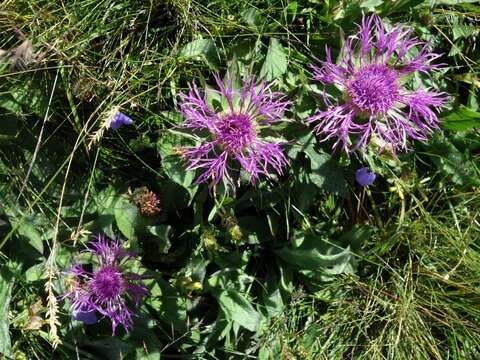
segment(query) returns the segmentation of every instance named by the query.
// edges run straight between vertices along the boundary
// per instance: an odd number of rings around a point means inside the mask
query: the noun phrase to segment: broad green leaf
[[[318,192],[318,188],[307,179],[308,175],[304,174],[300,174],[299,179],[295,182],[294,189],[294,199],[296,208],[300,211],[303,212],[307,211],[314,203],[316,199],[316,196]]]
[[[15,136],[17,131],[18,118],[16,115],[1,107],[0,108],[0,140],[4,137],[10,138],[11,137]]]
[[[109,336],[107,337],[103,337],[98,340],[90,340],[87,336],[83,345],[87,346],[90,350],[98,356],[94,357],[103,359],[110,360],[126,359],[128,354],[132,352],[134,346],[125,341],[122,341],[119,337],[113,336]]]
[[[161,137],[158,141],[156,145],[157,145],[157,150],[160,154],[163,159],[171,157],[175,153],[176,149],[180,148],[184,146],[192,145],[192,141],[190,138],[179,132],[173,131],[169,131],[163,133]],[[182,161],[178,156],[177,161],[182,163]]]
[[[219,65],[220,60],[220,56],[217,48],[214,41],[210,39],[205,39],[201,38],[193,41],[187,44],[181,49],[179,53],[180,57],[187,59],[191,59],[204,58],[208,64],[215,68]]]
[[[140,360],[160,360],[161,354],[162,345],[155,333],[154,329],[155,323],[154,321],[150,321],[142,316],[135,321],[135,325],[132,330],[128,339],[129,343],[133,343],[136,345],[135,350],[135,359]]]
[[[324,280],[328,280],[328,276],[349,272],[353,272],[355,265],[354,257],[349,245],[343,248],[314,234],[310,234],[306,235],[301,232],[297,232],[292,240],[291,244],[275,251],[276,254],[284,261],[292,265],[297,269],[310,276]],[[321,274],[317,277],[315,273]]]
[[[339,251],[339,248],[335,247],[331,247],[326,253],[322,253],[315,249],[294,249],[284,248],[276,251],[277,254],[285,261],[302,269],[314,270],[315,271],[345,263],[350,261],[350,252],[348,248]]]
[[[466,107],[460,106],[459,108],[445,115],[441,120],[442,127],[449,130],[454,131],[463,131],[468,130],[475,127],[478,128],[480,127],[480,113],[473,111]]]
[[[477,32],[478,30],[474,26],[459,24],[453,24],[452,26],[453,40],[457,40],[459,38],[465,38],[471,36]]]
[[[5,78],[0,79],[0,105],[10,113],[18,115],[28,115],[33,113],[40,117],[44,117],[48,101],[48,96],[45,90],[45,81],[51,79],[42,79],[42,80],[28,76],[18,76],[13,80]],[[49,88],[54,84],[52,80],[51,85],[48,83]]]
[[[315,345],[317,345],[318,340],[320,337],[324,332],[325,331],[323,327],[318,324],[312,324],[306,329],[304,334],[302,340],[304,347],[308,349],[312,349]]]
[[[121,232],[127,239],[132,240],[137,240],[136,229],[141,228],[144,222],[136,207],[132,204],[124,197],[120,196],[115,204],[114,213],[115,219],[117,226]]]
[[[176,156],[166,156],[162,161],[162,166],[169,179],[176,183],[180,185],[187,190],[192,199],[198,187],[191,184],[194,180],[195,172],[186,170],[185,164],[180,157]]]
[[[363,226],[359,225],[355,225],[351,230],[343,234],[338,240],[339,243],[346,244],[350,246],[352,250],[356,251],[360,250],[363,244],[368,240],[369,240],[372,235],[373,231],[372,227],[365,225]]]
[[[44,250],[43,243],[42,234],[38,231],[34,224],[34,219],[31,217],[25,219],[18,225],[17,232],[19,235],[25,237],[30,245],[42,255]]]
[[[271,232],[265,217],[251,216],[242,216],[237,219],[241,230],[246,239],[248,243],[257,244],[267,241],[271,239],[273,234]]]
[[[378,7],[383,4],[383,0],[365,0],[360,3],[361,8],[367,9],[369,11],[374,11],[376,7]]]
[[[298,10],[298,2],[296,1],[292,1],[294,2],[290,2],[284,9],[283,11],[284,13],[285,18],[286,17],[288,22],[292,22],[295,20]]]
[[[272,339],[273,341],[266,342],[260,349],[258,355],[258,359],[261,360],[267,360],[282,359],[283,349],[282,350],[283,347],[278,336],[277,336]]]
[[[222,292],[218,298],[219,305],[228,317],[239,325],[253,332],[257,331],[260,323],[261,317],[260,315],[247,300],[243,294],[234,289],[227,289]]]
[[[281,315],[283,310],[284,310],[284,305],[281,294],[279,288],[278,288],[266,295],[265,295],[263,299],[263,303],[270,317],[273,317]]]
[[[279,40],[275,38],[271,38],[270,43],[266,57],[264,62],[260,71],[260,77],[266,81],[271,81],[279,77],[285,73],[287,69],[287,56],[284,49]]]
[[[153,235],[157,241],[156,240],[156,244],[158,247],[160,252],[163,253],[167,253],[170,248],[171,244],[169,240],[169,235],[171,231],[172,227],[169,225],[159,225],[157,226],[148,226],[147,228],[149,233]]]
[[[475,174],[476,173],[475,166],[469,161],[465,157],[450,141],[437,135],[429,143],[424,145],[427,149],[428,153],[440,172],[449,177],[451,181],[461,186],[470,185],[478,185],[480,182],[478,178]]]
[[[8,316],[10,300],[11,300],[11,293],[14,281],[13,275],[8,271],[4,265],[2,265],[3,267],[0,271],[0,337],[0,354],[9,357],[11,356],[11,348]]]
[[[258,9],[252,7],[245,10],[242,15],[246,23],[251,26],[258,27],[265,23],[266,19]]]
[[[213,48],[215,48],[215,44],[213,40],[200,38],[189,43],[182,47],[180,51],[180,55],[186,58],[194,58],[199,56],[204,55],[208,52]]]
[[[435,0],[431,6],[440,5],[452,5],[463,4],[472,3],[476,3],[479,1],[477,0]]]
[[[170,326],[171,326],[181,334],[185,333],[187,329],[186,320],[187,322],[187,317],[185,300],[181,297],[177,290],[164,280],[160,278],[156,278],[148,300],[150,306],[157,311],[159,317]]]
[[[45,265],[44,263],[40,263],[32,266],[25,271],[24,275],[27,282],[34,282],[45,278],[46,274],[45,273]]]
[[[382,15],[392,14],[397,13],[401,13],[405,11],[413,8],[416,6],[421,4],[427,0],[399,0],[392,2],[393,1],[388,1],[382,4]]]
[[[305,150],[310,159],[312,172],[309,175],[310,179],[317,187],[321,188],[345,198],[349,196],[348,186],[341,168],[329,154],[316,152],[313,147],[309,147]]]

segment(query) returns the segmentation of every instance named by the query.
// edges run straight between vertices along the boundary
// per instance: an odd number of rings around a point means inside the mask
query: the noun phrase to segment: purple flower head
[[[115,334],[116,326],[121,325],[128,331],[132,327],[134,313],[131,309],[130,304],[138,306],[142,298],[148,294],[146,287],[138,282],[143,277],[126,271],[129,260],[133,260],[133,254],[126,252],[117,239],[110,239],[99,234],[94,240],[90,242],[87,251],[92,254],[95,261],[92,272],[85,270],[83,266],[75,263],[69,273],[73,278],[70,290],[66,295],[71,301],[73,317],[87,324],[94,324],[97,320],[97,314],[109,317],[112,323],[112,333]]]
[[[119,128],[123,125],[129,125],[133,124],[133,120],[131,118],[119,111],[116,111],[111,119],[110,126],[111,129],[115,130]]]
[[[328,108],[324,111],[319,111],[308,120],[316,124],[315,132],[323,137],[322,141],[334,140],[334,149],[342,148],[346,153],[359,149],[364,149],[371,139],[375,139],[377,143],[390,147],[393,152],[408,150],[407,139],[416,140],[426,140],[430,132],[437,128],[439,123],[437,113],[448,100],[447,94],[425,89],[408,90],[404,85],[404,76],[415,72],[428,73],[440,67],[431,63],[441,55],[430,52],[426,44],[411,36],[411,29],[404,30],[399,26],[386,30],[381,20],[375,15],[363,17],[358,33],[345,39],[337,64],[332,61],[330,49],[326,48],[327,56],[321,67],[312,66],[314,74],[313,79],[325,85],[334,85],[343,92],[343,101],[332,103],[324,91],[324,101]]]
[[[191,85],[189,93],[180,95],[182,100],[180,110],[185,120],[182,126],[200,132],[207,133],[207,137],[203,139],[201,145],[183,149],[183,156],[188,164],[187,170],[201,169],[201,173],[195,183],[209,182],[216,185],[221,179],[226,183],[232,183],[231,172],[233,168],[237,169],[241,168],[250,174],[250,181],[254,184],[262,174],[268,176],[272,171],[281,175],[284,168],[287,164],[287,160],[282,151],[280,142],[269,142],[260,136],[262,129],[267,128],[273,123],[281,121],[283,114],[289,103],[282,94],[271,90],[271,84],[262,83],[255,87],[254,80],[245,81],[240,89],[235,88],[231,79],[224,83],[217,73],[215,77],[217,89],[208,89],[202,95],[195,85]]]
[[[357,182],[360,186],[365,187],[371,185],[372,185],[376,178],[376,174],[372,171],[370,171],[368,167],[365,167],[361,168],[356,171],[355,178]]]

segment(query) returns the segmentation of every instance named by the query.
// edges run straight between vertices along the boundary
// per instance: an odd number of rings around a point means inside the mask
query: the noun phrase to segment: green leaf
[[[308,349],[312,349],[318,342],[320,337],[324,332],[324,331],[323,327],[318,324],[313,324],[306,329],[304,334],[302,340],[304,347]]]
[[[92,349],[97,356],[96,358],[100,358],[104,359],[111,360],[125,359],[129,353],[131,353],[133,349],[133,345],[121,340],[117,337],[111,336],[107,336],[109,337],[104,337],[98,340],[90,340],[86,337],[84,345]]]
[[[271,81],[278,78],[286,72],[287,68],[287,57],[284,49],[279,40],[275,38],[271,38],[270,43],[266,57],[264,62],[260,71],[260,77],[266,81]]]
[[[215,68],[219,65],[220,60],[220,56],[214,41],[210,39],[205,39],[201,38],[191,42],[187,44],[180,50],[179,54],[181,58],[188,59],[193,59],[204,58],[208,64]]]
[[[267,241],[271,239],[273,234],[271,233],[267,222],[264,217],[252,216],[243,216],[237,218],[238,222],[242,232],[247,238],[247,243],[258,244],[262,242]]]
[[[122,196],[119,196],[115,204],[114,213],[115,219],[117,226],[121,232],[127,239],[132,240],[137,240],[136,228],[137,229],[141,228],[144,222],[137,209],[134,205],[130,203],[127,199]]]
[[[9,330],[8,314],[9,310],[9,306],[11,298],[11,293],[14,281],[13,275],[4,266],[0,271],[0,319],[2,319],[0,322],[0,353],[8,358],[11,356],[11,346]]]
[[[469,161],[465,157],[448,139],[441,137],[437,135],[432,139],[430,143],[425,145],[432,160],[440,172],[449,177],[451,181],[461,186],[470,185],[478,185],[480,182],[478,178],[475,174],[475,166]]]
[[[160,252],[165,254],[169,251],[171,244],[169,240],[169,235],[171,231],[172,227],[169,225],[159,225],[157,226],[148,226],[147,228],[149,232],[149,233],[153,235],[157,241],[157,243],[156,243],[158,247]]]
[[[18,118],[15,114],[10,112],[4,108],[0,107],[0,119],[1,117],[0,126],[0,139],[3,137],[12,137],[16,135],[17,130]]]
[[[480,127],[480,113],[472,110],[464,106],[461,106],[453,111],[442,117],[441,121],[442,127],[448,130],[455,131],[463,131],[468,130],[475,127]]]
[[[220,306],[225,313],[227,317],[234,321],[239,325],[253,332],[257,331],[261,319],[260,315],[247,300],[244,295],[233,289],[226,289],[219,294],[218,301]]]
[[[283,346],[280,342],[280,338],[278,336],[271,339],[274,341],[270,342],[266,342],[259,350],[258,357],[259,360],[267,360],[280,359],[282,358],[282,354],[284,354]]]
[[[175,156],[166,156],[162,161],[162,166],[164,171],[169,178],[171,180],[181,186],[189,192],[190,198],[193,198],[199,186],[192,185],[195,176],[195,172],[186,170],[185,165],[179,157]]]
[[[270,317],[280,316],[282,313],[284,309],[284,305],[281,294],[279,288],[276,288],[276,289],[268,294],[265,294],[263,301],[266,310]]]
[[[326,240],[319,236],[311,234],[306,235],[301,232],[297,232],[294,239],[290,245],[275,251],[275,252],[282,260],[300,270],[307,270],[311,272],[321,274],[320,280],[330,280],[329,276],[337,274],[354,272],[355,266],[354,256],[350,249],[350,245],[343,248]]]
[[[0,105],[10,113],[18,115],[28,115],[33,113],[40,117],[44,117],[48,101],[48,96],[45,91],[45,84],[48,84],[49,89],[51,87],[50,83],[53,85],[52,79],[43,79],[33,78],[29,76],[18,76],[13,80],[5,78],[0,79]]]
[[[349,245],[352,250],[356,251],[360,250],[362,246],[365,242],[371,238],[373,231],[372,227],[365,225],[364,226],[360,225],[355,225],[351,230],[343,234],[338,240],[340,243]]]
[[[180,51],[180,55],[186,58],[194,58],[205,54],[212,49],[215,45],[214,41],[210,39],[206,39],[200,38],[189,43],[182,47]]]
[[[316,249],[294,249],[284,248],[276,251],[277,254],[285,261],[297,266],[302,269],[313,270],[319,270],[322,268],[333,267],[339,264],[344,264],[350,260],[350,253],[349,249],[341,249],[337,247],[331,247],[326,253],[322,253]],[[343,272],[341,271],[337,273]]]
[[[194,171],[188,171],[185,169],[185,165],[182,161],[178,156],[166,156],[162,161],[162,165],[163,169],[169,178],[173,181],[187,189],[191,185],[194,178]]]
[[[265,23],[266,19],[258,9],[252,7],[245,10],[242,15],[246,23],[251,26],[258,27]]]
[[[309,147],[305,150],[310,159],[312,172],[309,175],[311,182],[317,186],[342,197],[347,198],[349,197],[348,185],[344,177],[343,171],[337,163],[333,160],[329,154],[316,152],[313,147]]]
[[[459,38],[466,38],[471,36],[477,32],[477,30],[474,26],[458,24],[453,24],[452,27],[453,40],[457,40]]]
[[[392,14],[397,13],[401,13],[411,9],[418,5],[422,4],[426,0],[399,0],[395,1],[390,1],[383,3],[382,8],[382,15]]]
[[[174,326],[172,327],[181,334],[183,334],[187,331],[187,327],[186,323],[187,319],[185,300],[180,295],[177,290],[164,280],[160,278],[157,278],[150,292],[151,294],[148,300],[150,306],[157,311],[159,317],[170,326]]]
[[[153,321],[148,321],[148,319],[142,316],[135,321],[135,325],[132,330],[129,337],[129,343],[135,344],[135,359],[142,360],[161,360],[161,354],[162,345],[155,333],[153,329],[155,322]]]
[[[360,7],[368,10],[369,11],[374,11],[376,7],[378,7],[383,4],[383,0],[365,0],[361,2]]]
[[[431,5],[431,6],[442,5],[455,5],[459,4],[476,3],[479,1],[477,0],[435,0]]]
[[[315,202],[318,191],[317,185],[316,186],[306,179],[307,175],[302,173],[301,175],[294,185],[294,201],[296,208],[302,212],[307,211]]]
[[[31,217],[24,219],[18,226],[17,231],[18,235],[25,237],[30,245],[42,255],[44,250],[42,236],[41,234],[34,225],[34,219]]]

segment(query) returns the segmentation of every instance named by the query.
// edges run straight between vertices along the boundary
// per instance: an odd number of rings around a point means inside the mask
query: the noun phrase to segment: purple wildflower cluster
[[[321,141],[334,140],[334,149],[341,149],[347,153],[357,150],[364,150],[370,141],[393,152],[408,150],[408,140],[426,140],[428,136],[439,124],[437,113],[448,101],[447,95],[427,88],[409,90],[404,86],[405,76],[416,72],[427,73],[438,69],[439,65],[431,63],[441,55],[430,52],[427,44],[411,36],[412,29],[405,29],[400,26],[387,30],[377,15],[364,16],[356,34],[347,38],[335,64],[329,48],[321,67],[312,66],[315,80],[325,85],[334,85],[342,91],[343,97],[334,102],[329,99],[325,88],[324,99],[327,109],[310,117],[307,122],[315,124],[314,132],[321,137]],[[191,85],[189,94],[182,94],[181,112],[185,120],[183,127],[206,132],[210,136],[198,146],[183,149],[183,157],[187,160],[189,170],[202,169],[195,183],[210,182],[217,184],[221,179],[231,182],[231,164],[235,161],[249,174],[252,183],[256,183],[260,175],[268,175],[272,170],[281,175],[287,162],[279,143],[270,143],[261,137],[261,130],[280,120],[289,103],[282,94],[270,90],[271,84],[262,83],[256,87],[253,80],[245,82],[240,90],[234,89],[230,79],[226,84],[216,75],[217,90],[213,90],[216,100],[227,105],[224,109],[215,108],[207,95],[201,94],[195,85]]]
[[[394,152],[407,149],[407,139],[426,140],[430,132],[438,126],[437,112],[448,101],[445,94],[426,89],[408,90],[403,86],[403,77],[416,72],[427,73],[440,67],[431,63],[440,56],[429,51],[428,45],[411,36],[411,29],[404,30],[400,25],[390,30],[386,30],[381,20],[375,15],[364,17],[356,35],[348,37],[345,41],[337,63],[332,62],[331,50],[327,48],[327,56],[321,68],[313,66],[314,79],[325,85],[333,84],[343,92],[343,101],[332,103],[324,92],[324,100],[327,106],[327,110],[318,112],[308,120],[316,124],[315,129],[316,133],[323,137],[322,141],[335,140],[334,148],[340,148],[347,152],[365,148],[372,137],[383,147],[388,147]]]
[[[134,306],[138,306],[140,301],[148,292],[145,286],[137,283],[143,278],[137,274],[129,273],[124,269],[127,262],[133,259],[133,254],[125,251],[117,239],[110,239],[105,236],[99,235],[89,243],[90,247],[86,250],[91,253],[96,261],[92,271],[87,271],[81,264],[74,264],[70,272],[73,279],[71,289],[66,295],[71,301],[73,314],[76,319],[91,324],[97,322],[97,314],[110,318],[112,325],[112,331],[114,335],[117,326],[122,325],[127,332],[132,326],[134,313],[129,307],[129,302],[133,302]]]
[[[201,169],[201,175],[196,179],[196,183],[209,182],[216,184],[221,180],[231,183],[232,179],[231,171],[234,166],[233,162],[250,174],[250,182],[255,183],[261,174],[268,176],[271,170],[281,175],[287,163],[279,142],[269,142],[262,138],[260,134],[263,128],[268,128],[273,123],[281,121],[284,112],[289,104],[281,93],[271,91],[271,85],[263,83],[255,87],[254,79],[243,82],[241,89],[235,89],[231,79],[224,83],[217,74],[215,77],[218,90],[210,90],[210,97],[218,96],[224,108],[220,109],[213,106],[207,93],[201,94],[195,85],[191,85],[189,93],[182,95],[181,111],[185,120],[183,127],[192,129],[196,131],[207,131],[208,137],[200,146],[185,148],[182,155],[188,163],[188,170]]]

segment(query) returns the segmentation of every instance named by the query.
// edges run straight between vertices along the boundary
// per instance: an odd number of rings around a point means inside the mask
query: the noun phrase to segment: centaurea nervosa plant
[[[282,121],[283,114],[289,104],[282,93],[271,91],[271,84],[262,83],[255,85],[254,79],[245,82],[237,89],[234,85],[233,79],[228,79],[225,84],[217,73],[215,77],[217,89],[208,89],[201,93],[195,85],[191,85],[188,94],[182,94],[180,109],[185,121],[182,126],[204,135],[199,146],[183,148],[182,154],[188,165],[187,170],[201,169],[201,172],[195,183],[208,182],[213,185],[217,184],[221,180],[228,184],[233,183],[232,172],[243,168],[250,176],[251,183],[256,183],[260,175],[268,176],[273,172],[281,175],[284,167],[288,164],[286,158],[282,151],[280,142],[270,142],[263,138],[261,134],[262,129],[270,127],[272,123]]]
[[[96,313],[110,318],[112,325],[112,331],[114,335],[117,326],[122,325],[127,332],[133,325],[134,310],[130,309],[132,305],[138,306],[141,300],[148,292],[145,286],[139,283],[143,278],[136,274],[128,272],[127,268],[130,262],[134,260],[134,255],[124,250],[118,239],[111,239],[105,236],[99,235],[90,242],[87,251],[91,253],[94,261],[91,271],[86,270],[84,266],[75,263],[70,271],[72,278],[69,291],[65,296],[69,298],[72,304],[72,312],[75,318],[89,324],[96,322]]]
[[[332,103],[325,92],[324,100],[327,106],[326,111],[319,111],[308,120],[314,124],[317,135],[321,136],[323,141],[333,140],[335,149],[341,148],[346,152],[364,148],[373,137],[377,144],[394,152],[408,150],[408,140],[426,140],[428,136],[439,124],[437,113],[448,100],[446,94],[425,88],[410,90],[405,86],[405,76],[417,72],[428,73],[440,67],[431,63],[441,55],[430,52],[427,44],[411,36],[412,29],[405,29],[399,25],[387,31],[381,20],[375,15],[363,17],[358,33],[345,39],[337,63],[332,62],[331,50],[327,48],[327,55],[320,68],[313,65],[314,79],[325,85],[335,85],[343,94],[342,99]]]

